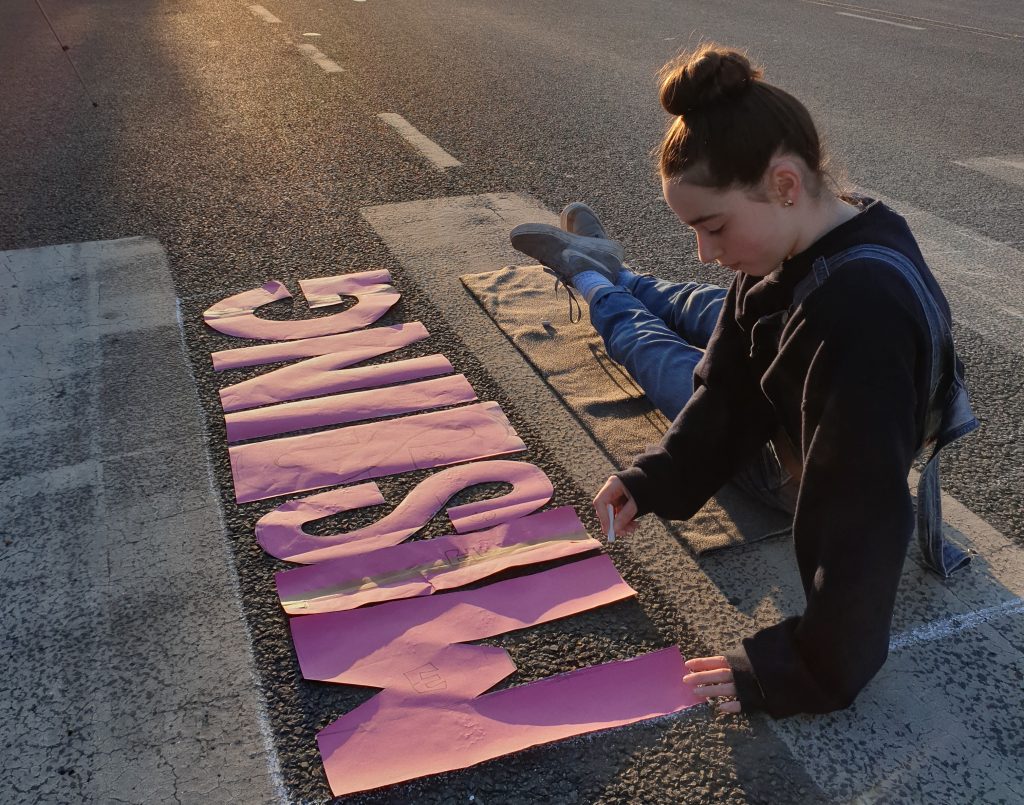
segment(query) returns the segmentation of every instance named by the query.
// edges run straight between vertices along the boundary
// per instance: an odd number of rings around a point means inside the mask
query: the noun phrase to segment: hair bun
[[[673,115],[683,116],[694,111],[729,99],[746,91],[753,80],[762,77],[762,71],[753,67],[744,54],[710,42],[691,54],[684,54],[663,68],[660,92],[660,101],[664,109]]]

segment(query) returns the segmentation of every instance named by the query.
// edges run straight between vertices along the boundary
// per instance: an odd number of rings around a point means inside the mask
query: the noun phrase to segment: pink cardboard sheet
[[[465,403],[477,399],[476,393],[463,374],[380,389],[344,393],[230,413],[225,416],[227,440],[233,442],[281,434],[287,432],[347,423]]]
[[[441,647],[482,639],[547,622],[631,597],[636,592],[626,584],[608,557],[602,555],[475,589],[434,596],[386,602],[372,607],[292,618],[289,624],[303,676],[307,679],[384,688],[401,685],[405,673],[426,663]],[[456,652],[472,666],[483,647],[462,645]]]
[[[484,402],[461,408],[413,415],[407,417],[339,428],[320,432],[228,447],[237,501],[242,503],[334,485],[356,482],[398,473],[476,460],[526,450],[525,446],[496,402]]]
[[[449,508],[447,513],[457,533],[465,533],[516,519],[539,509],[551,499],[554,486],[541,468],[527,462],[493,459],[446,468],[424,479],[387,515],[373,524],[352,531],[326,536],[314,536],[303,531],[304,524],[336,514],[386,502],[376,485],[371,483],[341,488],[285,502],[259,520],[255,529],[256,537],[265,551],[279,559],[306,564],[355,555],[398,544],[422,528],[457,492],[478,484],[500,482],[512,484],[512,490],[502,495]]]
[[[355,368],[345,368],[355,362],[350,353],[341,352],[312,358],[265,373],[257,377],[222,388],[219,393],[224,412],[232,412],[265,405],[308,398],[329,394],[385,386],[428,377],[450,374],[455,370],[444,355],[433,355]]]
[[[370,271],[347,275],[303,281],[299,284],[314,291],[313,307],[340,303],[342,295],[356,297],[356,305],[333,315],[297,321],[263,319],[256,316],[255,311],[259,306],[292,296],[280,282],[271,281],[260,287],[225,298],[204,311],[203,318],[207,325],[222,333],[236,337],[279,341],[309,338],[346,332],[370,326],[398,301],[400,295],[390,283],[390,275],[385,271]]]
[[[672,714],[702,702],[682,680],[686,670],[678,647],[671,647],[635,658],[591,667],[473,698],[465,692],[479,686],[465,683],[472,670],[442,653],[407,673],[404,685],[381,693],[320,731],[317,740],[333,795],[340,796],[473,765],[537,745]],[[491,681],[504,670],[501,656],[482,657],[483,681]]]
[[[287,342],[252,346],[218,351],[211,354],[214,370],[219,372],[231,369],[262,365],[336,353],[344,353],[345,361],[337,366],[351,365],[400,348],[427,338],[429,334],[421,322],[412,322],[367,329],[349,333],[310,338]]]
[[[277,573],[275,577],[280,600],[285,611],[293,615],[340,611],[389,600],[429,595],[437,591],[466,585],[508,569],[600,549],[601,544],[587,533],[572,507],[563,507],[518,519],[485,531],[420,541]]]

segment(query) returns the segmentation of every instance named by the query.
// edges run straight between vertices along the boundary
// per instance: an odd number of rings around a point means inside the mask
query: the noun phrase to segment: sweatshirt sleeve
[[[841,312],[832,322],[811,363],[805,386],[802,434],[804,469],[793,529],[798,565],[807,600],[804,613],[757,632],[728,654],[744,710],[762,709],[777,718],[801,712],[822,713],[847,707],[886,661],[894,602],[908,543],[914,527],[907,475],[916,449],[918,412],[922,329],[902,289],[892,294],[878,292],[891,279],[879,275],[876,281],[850,283],[835,275],[830,293],[842,294]]]
[[[638,507],[638,516],[652,512],[667,519],[684,520],[690,517],[742,467],[770,437],[774,417],[770,404],[763,395],[749,358],[749,337],[735,321],[737,285],[734,281],[723,304],[723,310],[704,357],[695,370],[693,395],[677,416],[661,443],[637,457],[631,467],[617,474],[629,491]]]

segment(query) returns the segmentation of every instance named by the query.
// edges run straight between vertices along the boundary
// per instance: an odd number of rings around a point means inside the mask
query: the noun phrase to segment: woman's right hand
[[[635,519],[637,512],[637,507],[635,502],[625,486],[618,477],[613,475],[605,483],[594,498],[593,504],[604,533],[608,533],[609,528],[608,505],[612,505],[614,512],[615,535],[629,535],[638,527]]]

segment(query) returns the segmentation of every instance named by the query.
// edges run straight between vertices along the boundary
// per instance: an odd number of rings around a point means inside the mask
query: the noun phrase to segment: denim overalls
[[[932,450],[918,484],[917,501],[917,536],[926,565],[945,579],[970,561],[970,555],[959,547],[944,540],[942,530],[941,495],[938,455],[941,449],[978,427],[979,423],[970,406],[964,380],[963,365],[956,355],[950,326],[913,262],[901,253],[883,246],[867,244],[853,247],[828,258],[820,257],[813,263],[812,271],[795,287],[792,308],[796,307],[834,272],[852,260],[871,259],[890,266],[901,274],[913,290],[923,310],[930,333],[929,403],[924,430],[924,440],[917,455]],[[953,377],[944,395],[942,389],[951,373]]]

